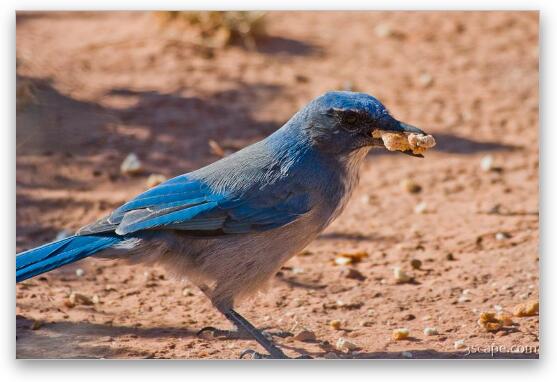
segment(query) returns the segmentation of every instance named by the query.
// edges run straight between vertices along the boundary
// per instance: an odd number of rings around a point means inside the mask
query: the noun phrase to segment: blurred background
[[[417,126],[434,135],[438,144],[423,160],[377,150],[369,155],[356,193],[343,215],[304,252],[287,263],[266,292],[238,308],[254,323],[294,333],[279,341],[293,356],[299,352],[332,358],[462,358],[470,347],[492,344],[538,346],[538,316],[516,318],[498,330],[488,330],[476,321],[483,311],[507,312],[538,299],[538,12],[17,12],[17,251],[23,250],[69,234],[164,179],[199,168],[269,135],[313,98],[331,89],[367,92],[381,100],[396,118]],[[233,358],[251,342],[198,339],[194,333],[203,326],[227,325],[198,291],[188,284],[170,280],[162,269],[115,265],[109,262],[89,259],[17,286],[17,357]],[[90,298],[90,303],[68,304],[68,296],[77,291]],[[355,351],[334,348],[340,336],[357,344]],[[303,328],[315,333],[315,341],[299,341],[294,335]],[[409,328],[409,339],[394,340],[390,333],[396,328]],[[501,353],[500,357],[537,357],[536,352]],[[425,335],[425,328],[434,328],[437,334]],[[476,351],[475,357],[492,357]]]

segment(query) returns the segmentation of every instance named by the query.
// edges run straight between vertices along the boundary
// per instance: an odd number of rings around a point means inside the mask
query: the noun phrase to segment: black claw
[[[214,334],[220,330],[216,328],[211,326],[206,326],[208,327],[204,327],[197,332],[196,335],[198,337],[199,337],[205,332],[212,332],[213,335],[216,335]]]
[[[243,360],[244,356],[249,355],[251,356],[251,359],[266,359],[270,358],[270,356],[265,354],[262,354],[251,349],[246,349],[240,354],[239,358]]]

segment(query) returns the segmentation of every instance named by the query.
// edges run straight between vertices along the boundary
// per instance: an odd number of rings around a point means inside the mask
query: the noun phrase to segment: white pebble
[[[494,161],[492,156],[491,155],[487,155],[483,157],[480,162],[480,168],[485,172],[489,172],[493,167],[493,163]]]
[[[77,277],[82,277],[85,273],[85,271],[83,269],[79,268],[75,270],[75,273]]]
[[[457,349],[461,349],[465,347],[465,344],[463,339],[461,339],[454,342],[454,348]]]
[[[404,272],[401,268],[397,267],[393,268],[393,274],[395,279],[397,283],[404,283],[408,282],[412,280],[412,278]]]
[[[341,337],[336,341],[336,346],[337,350],[345,351],[349,351],[358,349],[358,346],[342,337]]]
[[[424,330],[424,335],[429,336],[437,335],[438,333],[437,329],[432,327],[426,327]]]
[[[423,202],[419,202],[414,208],[414,212],[417,214],[424,214],[427,210],[427,203]]]
[[[495,239],[499,241],[505,240],[511,237],[510,236],[508,233],[504,232],[497,232],[495,235]]]
[[[143,166],[137,155],[134,153],[130,153],[123,161],[120,167],[121,173],[127,175],[133,175],[141,173],[143,170]]]
[[[469,297],[465,295],[463,295],[458,298],[458,303],[462,303],[469,302],[471,301]]]
[[[164,175],[160,174],[150,174],[146,181],[146,185],[149,189],[150,188],[154,187],[166,181],[167,179]]]
[[[413,354],[411,352],[407,351],[403,351],[402,353],[402,357],[407,358],[413,358]]]

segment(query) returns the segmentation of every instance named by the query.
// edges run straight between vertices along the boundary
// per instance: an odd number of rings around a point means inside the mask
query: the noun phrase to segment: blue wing
[[[286,192],[279,187],[269,187],[252,192],[247,191],[237,195],[215,192],[202,181],[181,175],[143,193],[114,211],[111,215],[79,231],[79,234],[87,234],[113,231],[121,235],[147,230],[168,229],[198,232],[205,234],[222,234],[243,233],[268,230],[291,223],[310,210],[309,194],[302,192]]]

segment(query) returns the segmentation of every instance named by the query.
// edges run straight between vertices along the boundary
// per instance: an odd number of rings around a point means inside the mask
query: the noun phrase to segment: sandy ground
[[[487,333],[476,324],[480,311],[511,310],[515,305],[538,297],[538,13],[485,13],[399,12],[395,13],[272,13],[267,16],[268,37],[257,42],[256,49],[234,46],[222,49],[202,48],[192,38],[189,30],[162,27],[150,13],[64,13],[20,14],[17,23],[18,82],[28,84],[30,96],[17,109],[17,251],[53,240],[61,230],[74,230],[102,216],[146,188],[146,178],[151,172],[170,176],[188,172],[218,159],[207,144],[211,138],[228,150],[235,150],[267,136],[312,98],[330,89],[350,89],[371,93],[383,101],[395,116],[435,134],[439,147],[421,159],[379,151],[369,154],[358,189],[344,213],[301,255],[291,259],[263,291],[237,308],[257,326],[296,333],[305,328],[314,332],[317,340],[305,343],[290,337],[275,339],[290,356],[357,358],[538,358],[539,316],[514,319],[515,324],[495,333]],[[163,270],[88,259],[17,285],[17,358],[236,358],[245,347],[261,350],[253,341],[195,337],[203,326],[230,327],[190,283],[171,280]],[[136,152],[146,167],[146,174],[134,177],[120,175],[119,165],[128,153]],[[333,262],[340,253],[368,253],[360,263],[347,265],[361,274],[357,279],[347,277],[355,273]],[[95,304],[68,306],[66,299],[73,290],[95,298]],[[334,345],[341,336],[360,347],[352,352],[335,351]],[[400,267],[414,278],[411,283],[396,284],[392,268]],[[410,338],[401,342],[390,339],[393,328],[409,328]],[[400,183],[411,179],[422,187],[419,193],[410,193]],[[424,327],[436,327],[438,335],[424,336]],[[328,325],[331,320],[341,321],[339,331]],[[422,262],[420,270],[410,267],[415,258]],[[454,344],[461,339],[465,347],[456,349]]]

